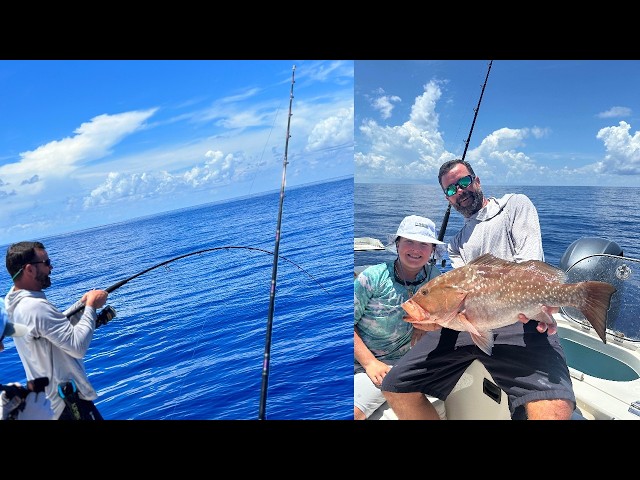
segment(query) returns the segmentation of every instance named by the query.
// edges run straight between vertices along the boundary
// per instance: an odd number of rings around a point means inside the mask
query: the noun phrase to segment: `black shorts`
[[[382,385],[382,390],[397,393],[421,392],[430,396],[445,400],[469,365],[476,359],[483,364],[497,385],[507,394],[512,418],[521,418],[524,414],[524,404],[537,400],[564,399],[575,403],[575,397],[564,353],[557,334],[549,335],[537,331],[537,321],[530,321],[525,324],[520,322],[494,330],[494,344],[491,357],[484,353],[473,343],[470,334],[445,328],[425,334],[395,365],[385,376]]]

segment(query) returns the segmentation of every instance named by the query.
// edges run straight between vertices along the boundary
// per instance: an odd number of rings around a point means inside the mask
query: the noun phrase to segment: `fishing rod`
[[[263,362],[262,381],[259,413],[258,420],[265,420],[266,401],[268,382],[270,351],[275,296],[277,272],[278,256],[281,224],[283,204],[286,181],[286,168],[288,164],[288,149],[290,134],[290,126],[292,113],[293,91],[295,80],[295,65],[293,65],[290,92],[289,110],[288,115],[284,154],[283,161],[283,168],[280,194],[279,207],[275,240],[274,256],[270,294],[268,319],[267,326],[265,348]]]
[[[461,158],[464,162],[474,127],[478,113],[485,89],[488,79],[492,64],[492,60],[488,63],[488,68],[484,82],[482,86],[481,92],[477,106],[474,110],[474,115],[473,119],[467,140],[465,142],[465,147]],[[438,237],[438,241],[443,241],[450,214],[451,208],[451,203],[449,203],[446,211],[443,218]],[[435,263],[435,255],[430,262]]]
[[[159,263],[114,284],[104,289],[106,292],[110,293],[136,278],[155,269],[181,259],[191,256],[208,252],[220,250],[241,249],[253,250],[263,252],[271,255],[275,255],[275,253],[271,251],[255,247],[243,246],[223,246],[219,247],[216,247],[204,249],[181,255]],[[306,274],[314,281],[328,294],[329,293],[312,275],[299,265],[286,257],[280,255],[279,257],[295,266]],[[69,318],[83,309],[86,305],[82,304],[77,307],[69,311],[66,315]]]

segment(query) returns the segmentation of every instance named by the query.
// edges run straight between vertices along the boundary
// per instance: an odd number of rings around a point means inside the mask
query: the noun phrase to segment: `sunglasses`
[[[460,178],[457,182],[446,187],[444,190],[446,197],[450,197],[456,194],[458,187],[463,190],[470,186],[476,177],[475,175],[471,174],[464,177]]]
[[[52,266],[51,265],[51,263],[50,259],[47,259],[45,260],[31,262],[28,262],[28,264],[39,264],[41,263],[48,267]]]

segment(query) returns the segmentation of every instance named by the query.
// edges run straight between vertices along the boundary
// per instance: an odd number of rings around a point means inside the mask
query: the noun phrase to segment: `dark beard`
[[[43,275],[39,274],[35,277],[39,282],[41,286],[41,289],[45,289],[51,286],[51,282],[50,277],[49,275]]]
[[[484,196],[481,188],[477,188],[477,190],[468,190],[461,193],[458,198],[456,202],[453,204],[454,208],[466,218],[468,218],[479,211],[482,208],[484,200]],[[474,200],[467,206],[460,206],[457,202],[463,199],[469,198],[470,197]]]

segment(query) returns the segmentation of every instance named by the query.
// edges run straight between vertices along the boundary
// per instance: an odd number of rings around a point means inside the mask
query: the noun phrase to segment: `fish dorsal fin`
[[[542,281],[565,283],[566,279],[566,275],[564,271],[545,262],[536,260],[530,260],[518,263],[509,261],[496,257],[488,253],[480,256],[468,263],[467,265],[498,267],[506,268],[509,271],[518,272],[527,271],[532,277],[542,277]]]
[[[475,265],[498,266],[508,266],[506,265],[512,266],[513,262],[510,262],[497,257],[489,253],[487,253],[478,257],[467,263],[467,265]]]
[[[527,270],[530,274],[530,278],[540,277],[540,281],[543,281],[551,283],[565,283],[567,279],[567,275],[564,271],[545,262],[534,260],[529,260],[516,265],[523,270]]]

